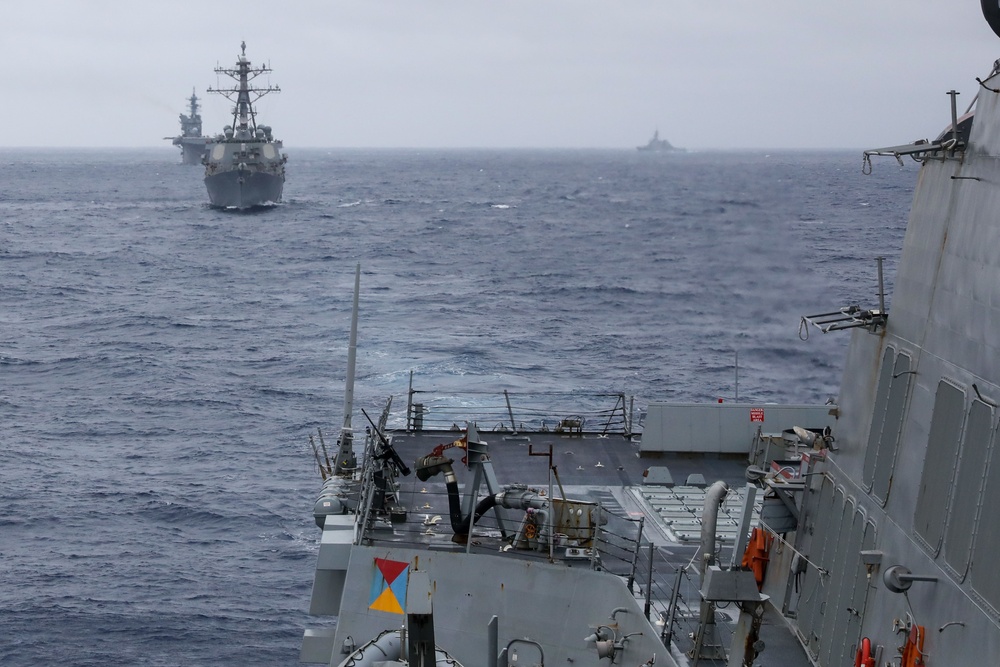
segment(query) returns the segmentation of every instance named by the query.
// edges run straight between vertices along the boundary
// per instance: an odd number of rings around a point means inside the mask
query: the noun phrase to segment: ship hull
[[[184,146],[182,149],[182,164],[187,165],[197,165],[201,163],[202,156],[204,155],[204,151],[200,151],[188,146]]]
[[[182,156],[182,164],[187,165],[200,165],[207,154],[210,146],[210,139],[206,137],[178,137],[173,140],[173,144],[181,148]]]
[[[195,144],[181,143],[182,153],[182,164],[187,165],[201,165],[207,150],[207,143]]]
[[[248,170],[233,169],[205,176],[205,183],[212,207],[246,209],[280,202],[282,195],[284,179],[279,175]]]

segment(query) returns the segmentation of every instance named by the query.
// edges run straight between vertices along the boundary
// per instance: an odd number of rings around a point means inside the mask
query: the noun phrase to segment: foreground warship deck
[[[745,501],[747,454],[643,452],[622,410],[611,410],[587,419],[578,416],[552,420],[553,428],[508,426],[486,417],[493,431],[424,428],[425,416],[398,429],[367,429],[362,469],[385,461],[395,473],[378,480],[362,475],[371,494],[331,479],[317,503],[316,517],[324,529],[310,614],[337,616],[337,626],[306,631],[301,661],[339,665],[366,638],[378,635],[411,598],[413,573],[423,571],[432,583],[434,641],[458,664],[487,664],[489,626],[495,622],[499,653],[511,664],[597,663],[603,622],[614,629],[618,664],[676,664],[727,665],[735,635],[740,637],[738,603],[712,610],[712,622],[704,627],[697,560],[702,545],[701,515],[715,483],[724,482],[731,490],[720,500],[716,549],[719,561],[728,561],[735,548]],[[779,616],[762,608],[754,654],[767,645],[769,661],[793,667],[810,664]],[[387,604],[374,588],[373,563],[409,564],[410,590]],[[483,499],[482,493],[514,496],[520,505],[479,511],[467,540],[455,524],[473,519],[470,498]],[[447,476],[420,475],[427,461],[453,468],[455,485],[450,499]],[[551,509],[558,529],[548,541],[543,519],[531,519],[543,500]],[[324,504],[337,496],[351,504],[351,512],[326,514]],[[433,410],[450,420],[449,408],[437,404]],[[599,431],[586,430],[585,423],[602,424]],[[565,519],[575,513],[583,523]],[[379,424],[389,420],[388,406]]]
[[[612,412],[623,418],[616,429],[601,417],[592,436],[581,419],[561,414],[552,430],[520,428],[505,391],[510,419],[453,418],[469,430],[428,437],[410,391],[404,428],[388,429],[389,405],[366,435],[360,471],[354,467],[348,402],[336,466],[326,465],[324,490],[314,512],[323,532],[310,612],[338,616],[336,630],[306,631],[302,659],[334,665],[600,665],[794,665],[888,667],[995,664],[1000,660],[1000,584],[995,565],[1000,539],[995,509],[1000,503],[1000,337],[1000,225],[1000,61],[995,61],[968,110],[960,116],[951,90],[951,122],[936,138],[865,152],[866,171],[873,155],[909,156],[921,164],[889,313],[880,277],[875,309],[852,305],[803,319],[801,332],[851,330],[838,400],[829,406],[651,405],[638,442],[622,400]],[[1000,3],[981,1],[989,27],[1000,36]],[[728,505],[745,479],[738,514]],[[408,479],[410,456],[419,482]],[[508,430],[471,428],[498,423]]]

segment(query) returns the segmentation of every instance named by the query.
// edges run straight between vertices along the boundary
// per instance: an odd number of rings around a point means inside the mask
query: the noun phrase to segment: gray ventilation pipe
[[[702,516],[701,537],[699,559],[699,570],[701,577],[701,584],[703,584],[707,567],[715,562],[717,521],[720,506],[728,494],[729,488],[725,482],[716,480],[706,491]]]

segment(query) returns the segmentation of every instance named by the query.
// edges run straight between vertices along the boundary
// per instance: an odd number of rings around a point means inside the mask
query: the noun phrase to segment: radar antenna
[[[207,92],[220,94],[236,104],[233,108],[233,130],[237,139],[250,139],[256,134],[257,128],[254,104],[267,93],[280,91],[279,86],[253,87],[250,83],[261,74],[269,74],[273,70],[267,65],[254,67],[245,55],[246,42],[241,42],[241,54],[235,68],[216,67],[214,71],[219,75],[227,75],[239,84],[230,88],[208,88]]]

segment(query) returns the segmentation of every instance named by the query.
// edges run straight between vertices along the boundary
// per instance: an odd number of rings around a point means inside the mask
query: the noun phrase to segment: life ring
[[[524,537],[527,539],[534,539],[537,535],[538,531],[536,525],[532,523],[527,523],[524,528]]]

